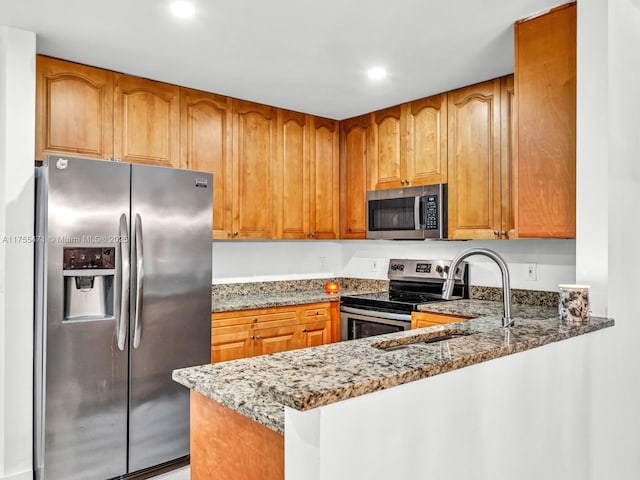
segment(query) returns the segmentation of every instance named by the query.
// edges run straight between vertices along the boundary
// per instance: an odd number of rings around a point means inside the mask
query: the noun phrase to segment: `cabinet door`
[[[438,314],[427,312],[412,312],[412,322],[411,327],[412,329],[429,327],[446,324],[459,322],[470,319],[471,317],[460,316],[454,315]]]
[[[306,323],[300,326],[301,328],[303,347],[309,347],[318,346],[330,343],[330,322],[326,320],[316,322]]]
[[[406,107],[407,137],[406,164],[406,179],[411,186],[445,183],[447,182],[447,93],[408,103]]]
[[[213,238],[229,238],[231,230],[232,181],[231,176],[232,126],[231,99],[209,93],[182,88],[181,93],[181,154],[183,166],[188,169],[213,173]]]
[[[516,23],[515,28],[515,83],[517,118],[516,136],[517,150],[517,159],[515,176],[517,180],[517,232],[519,237],[575,237],[576,229],[576,10],[576,4],[572,3],[557,8],[546,14]]]
[[[298,325],[293,325],[269,328],[265,328],[255,329],[254,333],[255,337],[254,344],[254,355],[261,355],[274,353],[296,349],[303,346],[300,334],[300,329]]]
[[[402,106],[399,105],[382,110],[373,113],[372,129],[374,149],[370,158],[368,167],[370,176],[370,186],[372,190],[377,190],[400,187],[405,185],[406,174],[404,165],[405,147],[404,122],[402,112]]]
[[[211,362],[213,363],[249,357],[253,355],[253,333],[251,324],[246,326],[222,327],[212,329],[211,346]]]
[[[352,118],[341,122],[340,172],[340,183],[341,239],[366,239],[366,214],[367,169],[369,146],[370,115],[365,115],[360,117]]]
[[[233,101],[234,118],[233,139],[233,219],[234,229],[233,234],[235,238],[269,239],[275,237],[277,213],[276,215],[275,186],[277,173],[276,150],[276,109],[271,107],[238,100]]]
[[[114,156],[124,162],[137,163],[170,167],[180,167],[180,113],[179,104],[180,100],[179,87],[149,80],[116,73],[115,78],[114,113]]]
[[[111,157],[113,153],[113,72],[41,56],[36,56],[36,160],[45,160],[48,153],[61,153],[100,159]]]
[[[511,75],[501,78],[501,219],[500,238],[507,239],[505,238],[513,239],[518,238],[517,232],[515,228],[515,209],[516,199],[515,195],[514,162],[515,155],[514,150],[514,76]]]
[[[310,178],[310,228],[311,238],[320,239],[335,239],[339,237],[339,159],[338,142],[339,136],[338,121],[315,117],[311,119]]]
[[[279,110],[279,124],[278,129],[282,166],[281,202],[281,222],[280,237],[286,239],[299,239],[310,238],[309,218],[310,214],[309,151],[309,134],[308,117],[300,113],[283,110]]]
[[[448,94],[448,191],[449,213],[448,236],[454,239],[498,238],[501,222],[500,113],[500,78],[454,91]]]

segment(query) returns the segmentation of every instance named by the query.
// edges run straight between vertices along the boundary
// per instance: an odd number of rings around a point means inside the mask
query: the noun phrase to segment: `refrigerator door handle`
[[[135,303],[134,326],[133,347],[137,349],[140,344],[141,328],[142,327],[141,322],[143,287],[144,276],[143,241],[141,219],[140,215],[136,213],[135,222],[135,234],[134,238],[136,262],[136,284]]]
[[[119,236],[118,240],[119,258],[119,262],[117,266],[116,276],[119,286],[115,291],[116,328],[117,344],[118,348],[123,352],[125,348],[126,334],[127,330],[128,304],[130,280],[129,245],[127,216],[123,213],[120,217],[119,224]]]

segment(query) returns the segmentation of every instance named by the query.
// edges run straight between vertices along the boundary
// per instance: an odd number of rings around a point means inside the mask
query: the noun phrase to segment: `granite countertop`
[[[212,313],[241,310],[273,307],[314,303],[333,301],[339,301],[341,295],[348,295],[358,293],[363,293],[360,291],[346,290],[336,293],[330,294],[320,290],[312,290],[310,291],[303,291],[264,293],[249,294],[225,297],[212,295]]]
[[[279,433],[284,434],[284,405],[300,410],[307,410],[519,352],[612,326],[613,319],[592,317],[587,324],[574,326],[561,323],[557,316],[557,308],[520,305],[513,305],[512,312],[516,325],[507,329],[501,328],[502,303],[482,300],[458,300],[454,301],[432,303],[422,306],[421,310],[477,317],[471,320],[429,328],[413,330],[298,350],[176,370],[172,373],[175,381],[253,419]],[[441,334],[442,330],[454,331],[468,335],[434,343],[408,344],[417,340],[422,341]],[[371,346],[403,347],[387,351]]]

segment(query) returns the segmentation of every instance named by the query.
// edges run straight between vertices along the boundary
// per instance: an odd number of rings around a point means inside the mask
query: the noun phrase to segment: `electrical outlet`
[[[530,281],[534,281],[537,280],[537,264],[535,263],[528,263],[530,264],[526,264],[526,279]]]
[[[379,271],[378,270],[378,263],[377,259],[372,259],[371,262],[371,270],[375,272]]]

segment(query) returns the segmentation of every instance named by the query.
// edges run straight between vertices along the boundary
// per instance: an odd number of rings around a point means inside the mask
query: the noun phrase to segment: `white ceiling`
[[[194,0],[197,11],[196,17],[186,20],[176,19],[169,14],[168,0],[1,0],[0,5],[0,24],[36,32],[39,53],[135,75],[336,119],[342,119],[513,72],[513,21],[564,2],[560,0],[316,0]],[[376,65],[384,65],[390,73],[385,80],[374,82],[366,76],[367,69]]]

